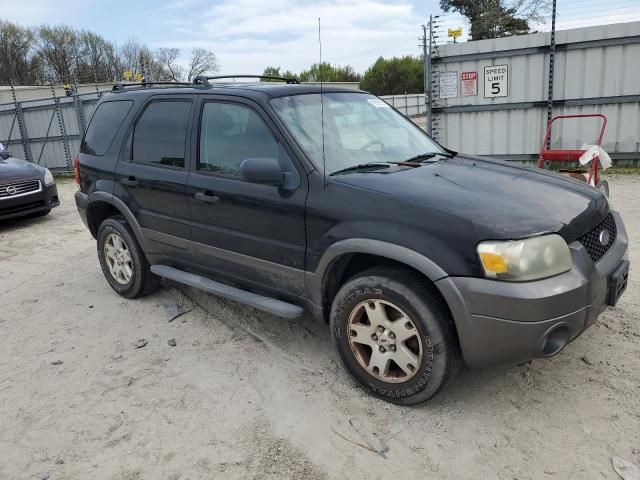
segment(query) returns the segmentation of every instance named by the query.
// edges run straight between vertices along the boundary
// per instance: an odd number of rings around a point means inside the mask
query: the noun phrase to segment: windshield
[[[297,141],[318,168],[322,168],[323,162],[322,121],[324,119],[324,147],[326,162],[326,173],[330,174],[357,165],[375,162],[397,162],[428,153],[446,154],[447,153],[409,120],[380,99],[371,95],[359,93],[323,93],[323,106],[319,94],[307,94],[282,97],[271,100],[271,104],[290,130]]]

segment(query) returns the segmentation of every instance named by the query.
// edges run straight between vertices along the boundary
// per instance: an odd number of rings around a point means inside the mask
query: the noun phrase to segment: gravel
[[[97,259],[95,243],[78,217],[73,200],[74,185],[65,181],[58,184],[62,206],[46,217],[7,222],[0,226],[0,291],[2,295],[0,322],[0,478],[105,479],[287,479],[428,478],[461,479],[616,478],[611,457],[627,458],[640,447],[640,175],[609,176],[614,205],[622,212],[630,234],[632,267],[629,288],[617,307],[606,310],[597,323],[556,357],[518,366],[478,370],[465,369],[449,387],[427,404],[414,408],[393,406],[372,398],[356,386],[340,366],[326,328],[307,316],[294,322],[276,318],[188,288],[168,284],[152,295],[132,301],[119,297],[106,284]],[[185,321],[170,322],[166,305],[178,305]],[[49,363],[64,357],[64,368],[51,368]],[[148,341],[144,349],[131,348],[136,339]],[[175,339],[180,348],[168,348],[164,339]]]

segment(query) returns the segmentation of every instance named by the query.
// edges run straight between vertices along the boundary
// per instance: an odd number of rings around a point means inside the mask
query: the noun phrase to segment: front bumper
[[[60,205],[56,184],[55,183],[49,186],[44,186],[40,191],[15,198],[4,198],[0,199],[0,220],[5,220],[28,215],[52,209]]]
[[[617,212],[613,212],[618,232],[615,242],[601,260],[594,264],[583,245],[576,241],[569,245],[574,264],[570,271],[555,277],[533,282],[514,283],[467,277],[447,277],[436,282],[450,308],[455,321],[465,362],[471,367],[483,367],[501,364],[512,364],[554,355],[591,325],[608,304],[616,300],[611,298],[616,274],[628,267],[627,256],[628,237],[622,220]]]

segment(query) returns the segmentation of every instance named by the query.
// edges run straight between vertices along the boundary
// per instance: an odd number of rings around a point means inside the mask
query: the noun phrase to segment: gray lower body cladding
[[[465,362],[471,367],[484,367],[501,364],[512,364],[554,355],[591,325],[611,301],[612,279],[615,273],[627,267],[627,250],[628,238],[620,216],[614,211],[618,233],[616,240],[604,257],[594,265],[583,245],[574,241],[570,246],[574,264],[571,270],[558,276],[538,281],[519,283],[503,282],[486,279],[462,277],[448,277],[435,282],[450,307],[455,321]]]

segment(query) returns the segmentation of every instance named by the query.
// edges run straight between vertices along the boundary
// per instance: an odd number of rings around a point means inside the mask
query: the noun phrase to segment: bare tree
[[[142,70],[139,61],[142,45],[138,39],[134,37],[131,37],[120,46],[118,56],[122,65],[123,70],[129,71],[134,75],[139,73],[142,74]]]
[[[219,67],[216,56],[212,51],[201,48],[194,48],[191,53],[191,58],[187,77],[187,81],[191,82],[196,77],[205,73],[214,73],[218,71]]]
[[[547,19],[551,8],[549,0],[514,0],[508,5],[514,12],[514,16],[525,19],[531,24],[540,23]]]
[[[471,22],[471,37],[476,40],[526,34],[530,31],[531,25],[541,22],[549,12],[549,0],[440,0],[440,6],[446,12],[455,11],[466,17]]]
[[[42,64],[40,57],[36,54],[33,48],[34,36],[32,31],[10,22],[0,20],[0,83],[5,84],[12,82],[19,84],[24,84],[35,83],[37,78],[37,73]]]
[[[143,78],[156,81],[181,81],[186,75],[189,80],[200,74],[218,71],[217,59],[214,53],[201,47],[193,49],[188,70],[179,65],[180,50],[176,48],[161,48],[154,51],[133,36],[119,46],[96,33],[86,30],[79,30],[63,25],[43,25],[30,29],[0,19],[0,83],[35,84],[42,82],[71,83],[119,81],[125,78],[130,79]]]
[[[119,54],[120,60],[123,67],[123,71],[127,71],[131,72],[133,78],[140,74],[146,81],[169,81],[173,80],[172,75],[162,62],[158,60],[149,47],[135,38],[130,38],[120,47]]]
[[[76,76],[79,82],[100,82],[113,80],[113,76],[110,70],[110,58],[115,48],[113,44],[101,36],[90,31],[82,30],[78,35],[79,59]]]
[[[116,81],[122,79],[125,68],[122,59],[120,58],[118,50],[115,44],[110,43],[105,47],[106,77],[106,81]]]
[[[167,73],[170,81],[181,81],[183,74],[183,70],[181,66],[176,64],[180,54],[180,50],[176,48],[159,48],[156,52],[156,59]]]
[[[38,30],[38,51],[48,66],[54,81],[73,83],[79,58],[78,57],[78,42],[77,33],[71,28],[63,25],[55,26],[49,26],[43,25]]]

